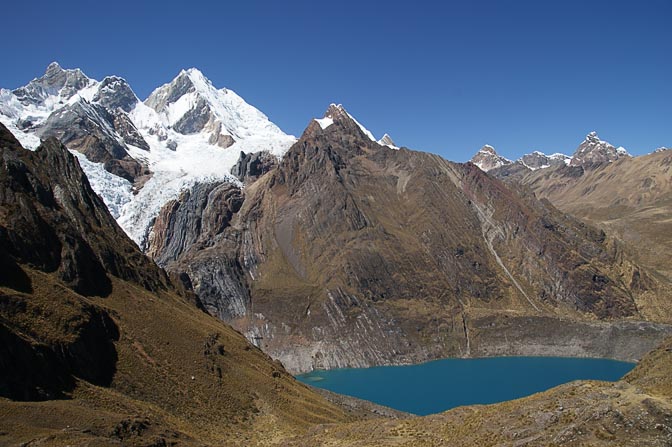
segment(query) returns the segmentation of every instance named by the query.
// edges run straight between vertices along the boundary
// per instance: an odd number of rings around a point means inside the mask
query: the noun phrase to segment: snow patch
[[[324,117],[326,118],[316,119],[315,120],[320,126],[323,130],[327,128],[334,123],[333,119],[329,117]]]

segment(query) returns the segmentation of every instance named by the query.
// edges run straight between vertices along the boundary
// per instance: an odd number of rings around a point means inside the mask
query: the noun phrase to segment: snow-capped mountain
[[[551,155],[547,155],[539,151],[535,151],[524,155],[515,162],[517,162],[532,170],[542,169],[555,166],[561,166],[569,163],[572,157],[561,153],[556,153]]]
[[[493,147],[489,145],[484,145],[472,158],[470,161],[482,170],[486,172],[493,169],[508,165],[514,162],[499,155]]]
[[[347,123],[351,121],[356,125],[367,138],[383,146],[386,146],[392,149],[399,149],[389,135],[386,132],[378,141],[372,133],[358,121],[344,108],[342,104],[337,104],[331,103],[327,109],[323,117],[318,119],[313,120],[318,123],[322,129],[326,129],[335,122]]]
[[[396,145],[392,139],[389,134],[385,133],[378,142],[378,144],[385,146],[387,146],[393,149],[399,149],[398,145],[397,147]]]
[[[579,146],[573,155],[569,164],[572,166],[579,166],[588,167],[600,164],[612,162],[623,157],[632,157],[622,146],[617,148],[607,142],[602,140],[598,137],[597,133],[593,131],[588,134],[584,140]]]
[[[124,79],[114,76],[107,77],[100,81],[89,78],[79,69],[64,69],[54,62],[50,64],[44,75],[13,91],[0,89],[0,119],[26,148],[35,149],[42,139],[53,136],[58,138],[72,151],[76,151],[81,164],[95,190],[102,197],[121,226],[141,246],[153,221],[164,203],[179,196],[180,192],[198,181],[221,179],[237,180],[229,173],[242,151],[250,154],[264,150],[279,158],[296,141],[295,137],[285,134],[264,115],[231,90],[217,88],[197,69],[182,70],[173,81],[157,89],[142,103]]]
[[[526,154],[513,162],[498,154],[492,146],[486,145],[473,156],[470,161],[486,172],[493,169],[511,165],[511,168],[535,170],[566,165],[589,168],[614,161],[620,158],[632,156],[622,147],[615,147],[609,143],[599,139],[596,132],[590,132],[571,157],[560,152],[548,155],[538,151]]]

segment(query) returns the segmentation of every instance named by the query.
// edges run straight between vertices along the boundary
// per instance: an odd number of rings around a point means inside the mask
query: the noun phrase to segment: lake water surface
[[[359,369],[343,369],[314,372],[297,376],[299,381],[335,392],[363,399],[404,411],[420,415],[432,414],[462,405],[495,403],[522,397],[579,379],[616,381],[633,368],[636,364],[609,360],[599,359],[538,357],[500,357],[480,359],[444,359],[417,365],[376,367]]]

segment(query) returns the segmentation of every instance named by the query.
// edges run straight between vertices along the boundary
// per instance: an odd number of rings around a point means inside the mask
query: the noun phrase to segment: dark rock
[[[133,109],[139,101],[137,97],[128,84],[124,79],[114,76],[110,76],[103,79],[100,84],[97,92],[93,98],[93,102],[98,103],[112,112],[120,109],[127,113]]]
[[[211,119],[212,113],[208,104],[204,99],[199,98],[196,104],[190,109],[173,125],[173,129],[178,132],[185,135],[192,134],[200,132]]]
[[[197,294],[199,300],[208,312],[223,319],[227,319],[244,314],[249,300],[243,271],[235,248],[240,237],[239,233],[231,227],[231,219],[240,209],[243,199],[240,189],[227,182],[220,183],[198,184],[181,196],[179,200],[170,202],[164,206],[155,222],[149,243],[148,254],[154,258],[158,264],[181,274]],[[214,246],[219,248],[211,250],[204,249]]]
[[[114,118],[113,124],[115,131],[123,138],[125,143],[129,144],[148,151],[150,150],[149,144],[145,140],[131,121],[126,114],[118,110],[112,114]]]
[[[231,173],[242,182],[248,183],[253,181],[272,169],[278,164],[276,157],[265,151],[247,154],[241,151],[239,158],[235,165],[231,168]]]
[[[0,396],[16,400],[42,400],[65,397],[63,393],[71,390],[75,383],[74,376],[100,386],[109,386],[116,370],[117,355],[114,342],[120,338],[118,328],[107,312],[96,306],[82,304],[66,300],[59,305],[70,308],[77,313],[77,318],[61,321],[58,329],[68,336],[61,342],[55,343],[47,337],[43,337],[38,334],[31,336],[32,331],[30,323],[24,327],[21,322],[30,321],[33,313],[54,312],[63,312],[63,310],[48,309],[56,303],[41,306],[32,298],[20,295],[13,296],[0,293]]]
[[[80,100],[51,114],[42,126],[36,131],[37,135],[43,139],[55,137],[68,147],[83,153],[91,161],[100,163],[113,159],[122,159],[128,155],[124,146],[117,141],[116,136],[109,131],[114,128],[114,117],[102,106]]]
[[[216,145],[225,149],[233,145],[235,142],[234,138],[231,135],[222,133],[222,125],[218,122],[214,132],[212,132],[208,140],[210,144]]]
[[[166,276],[153,263],[144,257],[117,224],[98,195],[93,192],[75,157],[61,144],[53,138],[47,140],[34,152],[24,150],[4,126],[0,126],[1,163],[0,168],[0,247],[16,262],[29,264],[45,272],[57,272],[59,277],[74,290],[81,294],[104,296],[110,291],[111,285],[108,274],[136,282],[151,290],[166,288]]]

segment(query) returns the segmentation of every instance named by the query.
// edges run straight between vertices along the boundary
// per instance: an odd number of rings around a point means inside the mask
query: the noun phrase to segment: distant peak
[[[372,141],[376,142],[377,141],[371,132],[361,124],[350,114],[346,110],[342,104],[331,103],[327,109],[322,119],[316,119],[316,120],[324,130],[325,129],[334,123],[339,123],[347,127],[352,124],[356,125],[364,134],[367,137]]]
[[[337,104],[331,103],[328,107],[324,115],[324,118],[332,118],[332,119],[340,117],[344,118],[349,115],[345,109],[342,104]]]
[[[599,142],[601,141],[596,131],[592,131],[588,133],[585,139],[586,141],[595,142]]]
[[[377,143],[383,146],[386,146],[392,149],[399,149],[399,148],[394,142],[390,136],[389,134],[385,133],[382,138]]]
[[[472,158],[471,161],[482,170],[487,172],[492,169],[513,163],[512,161],[498,155],[494,147],[486,143]]]
[[[51,71],[61,71],[63,70],[59,63],[55,61],[52,61],[48,66],[46,70],[47,73]]]
[[[616,148],[610,143],[600,139],[596,132],[593,131],[588,134],[583,142],[579,146],[573,155],[569,165],[574,166],[593,167],[601,164],[613,162],[622,157],[628,157],[630,156],[624,148],[620,147]]]

